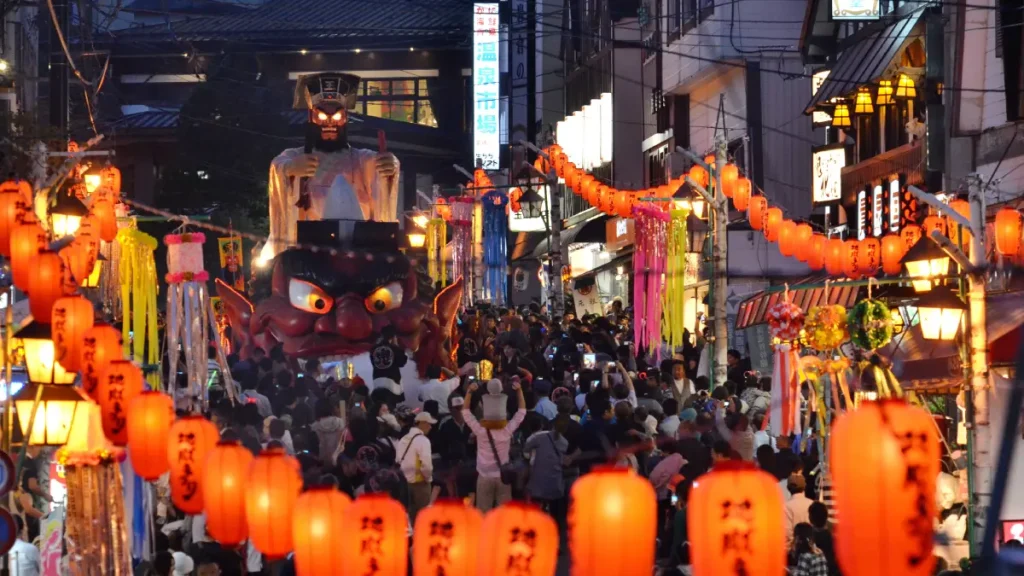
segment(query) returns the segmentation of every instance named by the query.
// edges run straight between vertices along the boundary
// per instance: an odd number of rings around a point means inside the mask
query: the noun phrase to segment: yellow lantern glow
[[[925,339],[950,341],[954,339],[959,329],[966,307],[962,301],[947,290],[935,290],[920,299],[918,303],[918,309],[922,334]]]
[[[875,104],[881,106],[894,104],[892,80],[880,80]]]
[[[908,274],[911,278],[913,287],[916,292],[926,292],[931,290],[934,283],[948,274],[950,257],[944,252],[929,238],[925,238],[915,244],[902,259]]]
[[[851,121],[849,107],[844,103],[837,103],[833,112],[832,127],[847,128],[851,126]]]
[[[874,111],[874,106],[872,102],[871,94],[868,88],[863,87],[858,90],[855,101],[854,108],[854,114],[863,115],[872,114]]]
[[[89,403],[89,399],[76,387],[67,385],[47,384],[31,382],[20,390],[12,399],[14,404],[23,437],[28,437],[30,445],[45,446],[61,446],[67,443],[76,412],[80,406]],[[31,421],[31,434],[28,433]],[[36,408],[34,418],[32,411]]]
[[[895,93],[895,99],[914,99],[917,95],[915,82],[908,75],[900,73]]]
[[[23,327],[13,335],[15,341],[19,341],[24,353],[26,369],[31,382],[43,384],[71,385],[74,381],[77,373],[68,371],[56,361],[55,346],[53,342],[51,325],[33,321]]]
[[[63,187],[57,194],[55,202],[50,211],[50,227],[53,238],[58,239],[75,233],[80,225],[82,218],[88,214],[88,209],[75,195],[70,188]]]
[[[422,233],[409,233],[408,238],[410,247],[415,248],[422,248],[425,244],[426,239],[426,235]]]

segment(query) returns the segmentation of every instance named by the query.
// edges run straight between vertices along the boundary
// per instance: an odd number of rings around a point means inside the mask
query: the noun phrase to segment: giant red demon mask
[[[337,72],[325,72],[302,76],[297,83],[293,107],[307,110],[309,115],[307,129],[307,146],[326,152],[337,151],[347,146],[347,132],[348,114],[355,106],[361,78],[354,75]]]
[[[369,351],[385,326],[392,326],[401,345],[412,352],[421,374],[432,364],[452,368],[450,344],[453,321],[461,298],[461,279],[436,294],[429,276],[416,268],[405,255],[352,252],[339,253],[333,256],[293,248],[280,254],[274,260],[268,293],[266,285],[254,290],[253,303],[218,279],[217,290],[225,305],[240,354],[245,358],[255,345],[267,350],[281,343],[286,355],[299,358],[351,357]]]

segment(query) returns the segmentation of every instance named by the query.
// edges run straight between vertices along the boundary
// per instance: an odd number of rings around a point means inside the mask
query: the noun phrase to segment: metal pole
[[[56,17],[56,26],[51,22],[49,38],[49,53],[48,57],[49,73],[49,118],[51,126],[57,129],[62,139],[68,138],[69,90],[68,63],[61,49],[60,34],[69,41],[69,0],[53,0],[53,7]]]
[[[973,426],[969,433],[972,443],[968,455],[973,485],[970,489],[970,502],[974,508],[968,520],[970,526],[983,523],[987,515],[992,492],[992,434],[989,416],[989,394],[987,344],[987,319],[985,278],[983,274],[968,274],[969,282],[968,304],[971,323],[969,334],[971,378],[967,395],[973,404]],[[972,238],[970,254],[971,265],[977,270],[985,266],[985,188],[978,173],[968,176]],[[970,542],[971,556],[976,557],[980,550],[982,532],[975,529]]]
[[[728,238],[728,207],[722,184],[722,171],[727,162],[727,141],[720,135],[716,140],[716,157],[714,174],[715,188],[714,192],[715,204],[711,207],[714,220],[712,254],[714,284],[712,296],[714,311],[714,338],[712,351],[714,355],[710,355],[712,380],[715,385],[724,385],[727,379],[728,330],[726,309],[728,288],[727,273]]]
[[[549,265],[549,281],[548,285],[549,311],[551,315],[560,317],[564,316],[564,289],[561,278],[561,269],[562,265],[560,239],[561,223],[561,211],[560,202],[562,190],[553,167],[551,167],[545,177],[546,183],[549,188],[548,201]],[[521,140],[520,144],[547,160],[549,166],[553,166],[552,160],[547,153],[529,141]]]

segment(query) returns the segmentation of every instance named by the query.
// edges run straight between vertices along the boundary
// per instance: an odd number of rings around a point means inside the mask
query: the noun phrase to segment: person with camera
[[[477,469],[476,506],[484,513],[511,500],[512,488],[508,472],[515,472],[506,469],[509,462],[509,454],[513,435],[522,423],[526,415],[526,402],[520,382],[513,380],[512,387],[517,396],[518,408],[511,420],[504,420],[504,411],[498,408],[503,402],[494,403],[501,414],[487,414],[488,408],[485,403],[484,421],[478,421],[469,408],[472,404],[472,396],[480,388],[475,381],[468,386],[463,408],[466,423],[475,436],[477,445]],[[488,395],[494,395],[491,388],[496,388],[500,395],[501,381],[493,378],[488,384]]]

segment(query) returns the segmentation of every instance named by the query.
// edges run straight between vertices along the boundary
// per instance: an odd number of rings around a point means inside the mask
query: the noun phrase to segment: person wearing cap
[[[431,494],[431,485],[433,473],[432,452],[431,445],[428,435],[433,425],[438,422],[427,412],[421,412],[416,415],[413,426],[405,436],[401,439],[396,447],[396,454],[400,455],[398,462],[401,470],[408,484],[408,498],[407,509],[409,514],[410,522],[414,522],[419,511],[429,505]]]
[[[787,549],[789,549],[794,536],[794,529],[797,524],[810,522],[809,508],[815,501],[805,495],[806,480],[801,471],[790,475],[787,481],[788,491],[791,495],[788,501],[784,503],[785,531]]]
[[[539,414],[549,421],[553,420],[557,415],[557,407],[550,397],[552,391],[550,382],[543,380],[538,380],[533,383],[533,389],[536,394],[538,399],[534,410]]]
[[[474,382],[468,388],[463,409],[466,422],[474,434],[477,442],[477,469],[476,506],[484,513],[511,500],[511,485],[503,483],[501,477],[501,467],[509,462],[509,453],[513,435],[526,417],[526,404],[524,394],[519,383],[514,380],[512,387],[517,394],[518,408],[512,419],[505,422],[505,402],[500,380],[492,379],[488,384],[488,394],[483,398],[484,420],[479,422],[468,408],[472,405],[472,396],[480,386]]]

